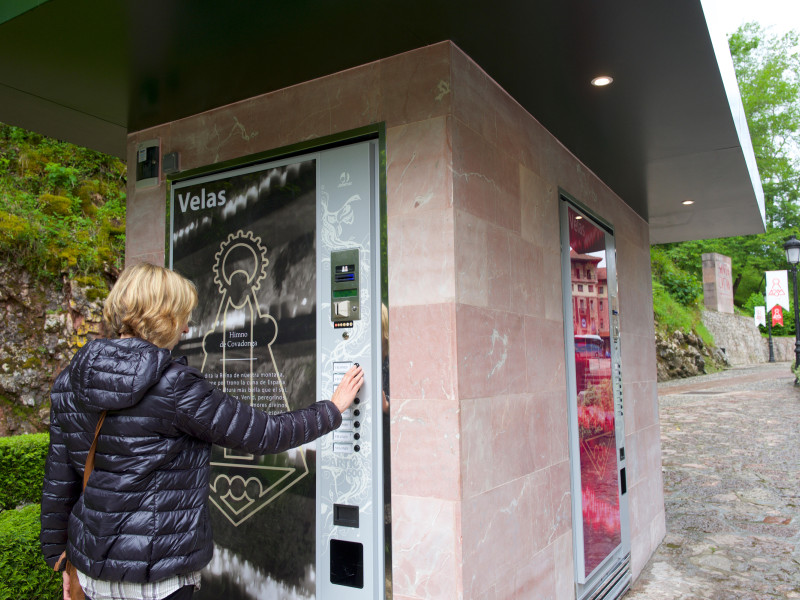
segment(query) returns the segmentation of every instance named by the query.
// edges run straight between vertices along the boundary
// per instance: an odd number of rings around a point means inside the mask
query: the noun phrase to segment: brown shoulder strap
[[[94,468],[95,454],[98,440],[99,432],[106,416],[106,410],[101,412],[96,428],[93,441],[89,450],[86,461],[83,479],[83,489],[85,489],[89,478]]]

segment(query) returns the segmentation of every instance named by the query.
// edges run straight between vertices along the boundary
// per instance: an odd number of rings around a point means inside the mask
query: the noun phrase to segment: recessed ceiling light
[[[686,200],[681,203],[684,205],[690,205],[694,204],[694,201],[692,200]]]
[[[591,84],[597,87],[601,87],[606,86],[613,82],[613,77],[602,75],[604,76],[598,76],[591,80]]]
[[[579,215],[575,217],[577,221],[578,220],[584,219],[583,218],[583,217]]]

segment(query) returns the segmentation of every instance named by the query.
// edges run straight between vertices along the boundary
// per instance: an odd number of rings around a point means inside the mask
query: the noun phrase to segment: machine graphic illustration
[[[221,374],[222,389],[255,406],[277,412],[290,411],[281,375],[272,348],[278,333],[277,321],[263,310],[256,295],[267,273],[267,249],[253,233],[240,230],[221,243],[213,264],[214,281],[218,287],[220,299],[213,327],[203,337],[203,360],[201,371],[208,369]],[[278,497],[308,474],[309,470],[304,447],[294,450],[295,466],[259,465],[251,463],[254,456],[224,449],[225,462],[219,461],[212,463],[218,469],[211,481],[211,501],[234,526],[238,526]]]

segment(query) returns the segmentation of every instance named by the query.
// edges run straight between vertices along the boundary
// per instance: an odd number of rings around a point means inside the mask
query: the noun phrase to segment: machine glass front
[[[569,206],[568,211],[572,327],[574,347],[574,387],[576,395],[577,437],[579,460],[580,499],[583,546],[583,575],[586,579],[621,544],[620,497],[620,485],[617,456],[614,389],[612,375],[612,312],[607,263],[606,232]]]

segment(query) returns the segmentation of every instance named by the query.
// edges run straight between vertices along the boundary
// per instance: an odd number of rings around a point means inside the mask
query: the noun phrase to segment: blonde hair
[[[124,269],[105,302],[103,316],[109,332],[119,336],[128,335],[138,337],[161,347],[170,347],[178,341],[184,325],[188,320],[198,301],[197,291],[193,283],[184,277],[166,268],[147,263],[142,263]]]

